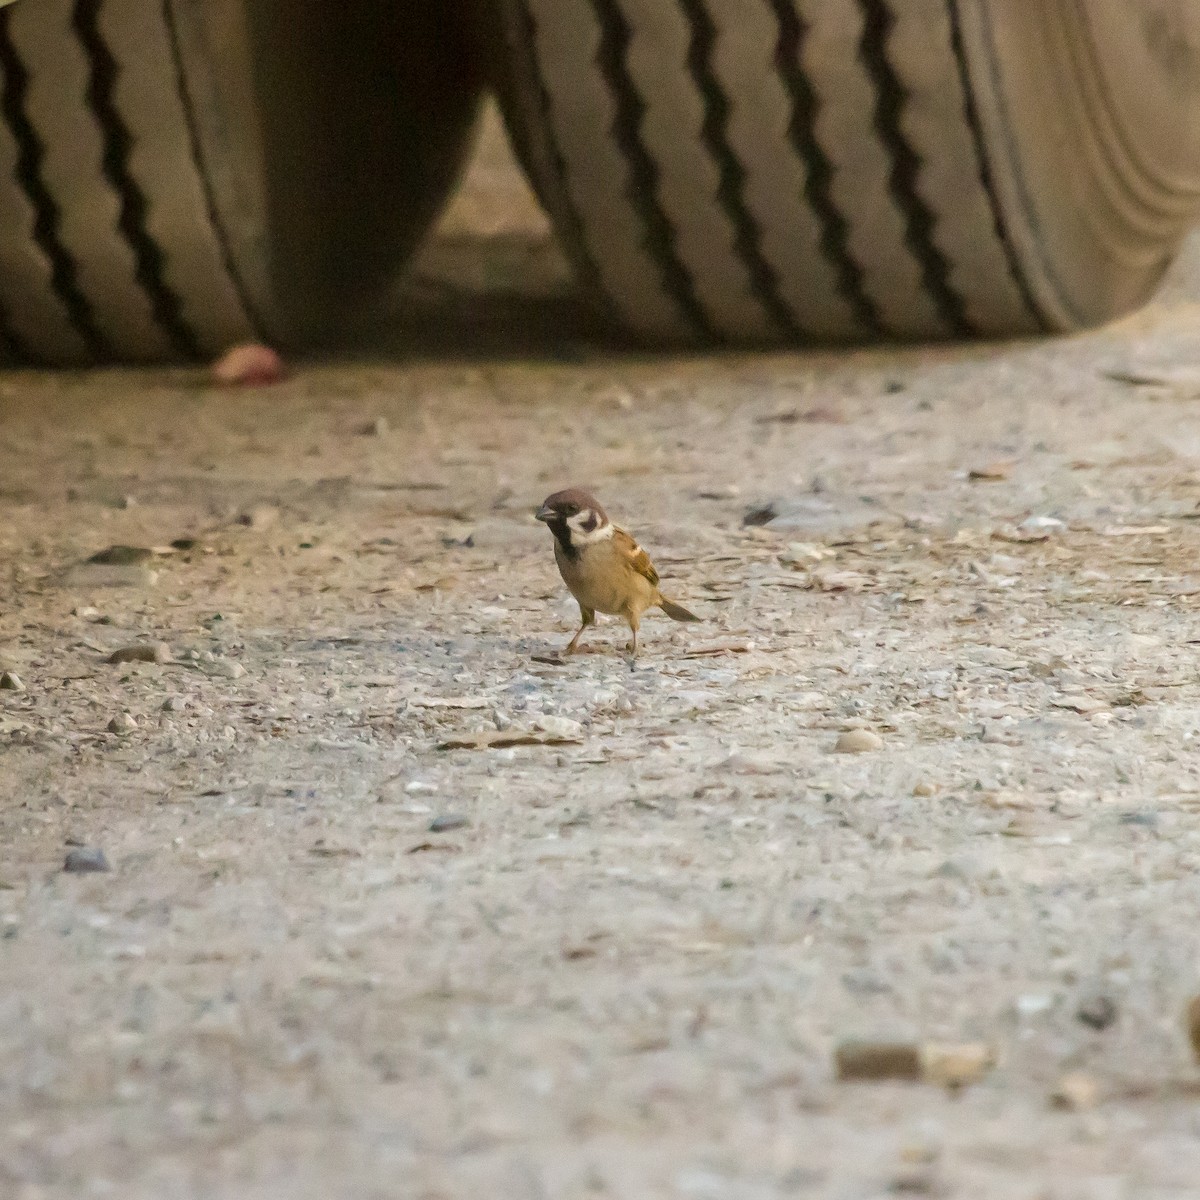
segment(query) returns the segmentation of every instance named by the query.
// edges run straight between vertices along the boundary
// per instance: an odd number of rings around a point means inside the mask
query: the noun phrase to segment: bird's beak
[[[535,514],[535,518],[539,521],[544,522],[549,522],[555,515],[554,510],[544,505],[539,508]]]

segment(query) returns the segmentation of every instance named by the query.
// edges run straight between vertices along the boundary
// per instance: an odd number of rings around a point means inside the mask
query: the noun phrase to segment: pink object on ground
[[[258,344],[243,344],[230,349],[212,365],[212,374],[215,381],[225,386],[258,386],[276,383],[286,378],[288,372],[285,362],[277,352],[269,347]]]

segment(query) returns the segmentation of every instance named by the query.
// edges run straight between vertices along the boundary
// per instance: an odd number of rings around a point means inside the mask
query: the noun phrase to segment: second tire
[[[650,341],[792,342],[816,339],[940,338],[1078,328],[1128,310],[1152,289],[1198,211],[1200,8],[1139,0],[751,0],[493,0],[499,86],[519,153],[586,287],[620,322]]]

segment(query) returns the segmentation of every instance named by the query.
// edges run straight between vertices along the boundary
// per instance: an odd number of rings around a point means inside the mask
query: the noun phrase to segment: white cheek
[[[573,545],[580,546],[588,545],[608,540],[613,536],[613,527],[611,523],[606,523],[592,530],[586,530],[584,526],[590,518],[592,514],[584,512],[567,519],[567,524],[571,530],[571,540]]]

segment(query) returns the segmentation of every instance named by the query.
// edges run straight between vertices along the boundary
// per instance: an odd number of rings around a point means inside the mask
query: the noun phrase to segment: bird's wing
[[[659,583],[658,574],[645,550],[641,548],[632,536],[620,528],[616,528],[613,537],[613,545],[628,563],[632,569],[649,581],[652,586],[657,587]]]

